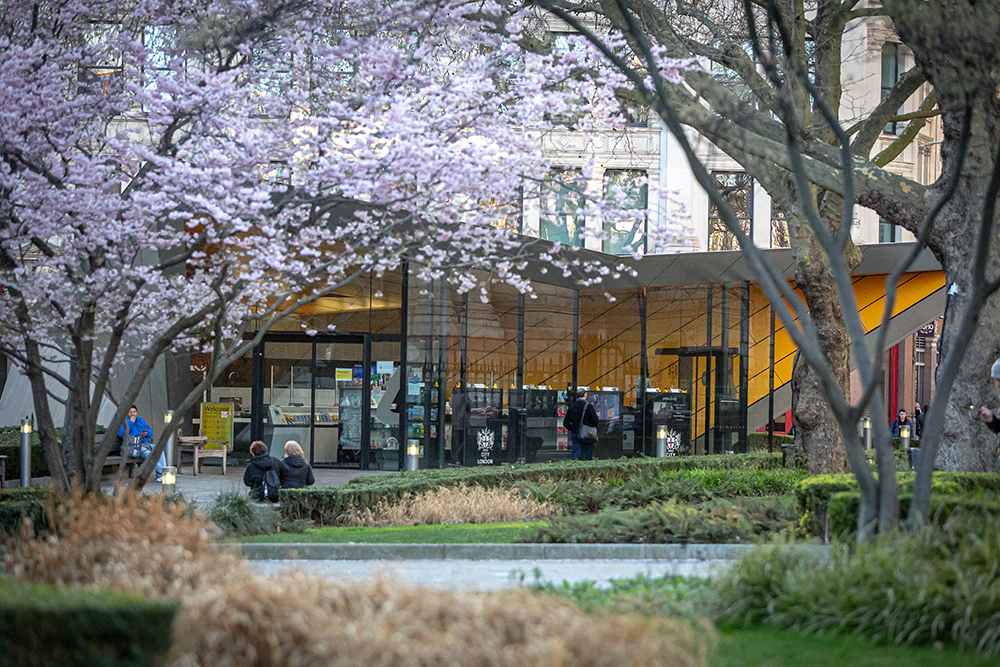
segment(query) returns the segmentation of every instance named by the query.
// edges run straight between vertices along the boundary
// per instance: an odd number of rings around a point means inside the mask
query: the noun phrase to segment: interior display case
[[[464,389],[457,388],[452,392],[451,409],[452,443],[451,454],[452,462],[467,466],[498,465],[506,462],[503,454],[505,439],[505,421],[503,415],[503,390],[498,388],[473,387]]]
[[[588,391],[587,401],[594,405],[597,412],[599,421],[598,430],[598,442],[595,452],[595,458],[602,459],[620,458],[623,454],[623,393],[619,391]]]
[[[525,417],[523,425],[525,431],[524,440],[525,461],[529,463],[569,459],[568,432],[561,425],[566,412],[566,392],[550,389],[527,388],[520,391],[512,390],[511,403],[523,406]]]

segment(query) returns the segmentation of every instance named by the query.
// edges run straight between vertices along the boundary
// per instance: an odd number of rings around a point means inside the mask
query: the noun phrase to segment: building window
[[[881,216],[879,219],[879,243],[885,243],[900,242],[902,231],[899,225],[883,222]]]
[[[252,48],[250,60],[254,70],[254,79],[252,89],[252,96],[258,115],[268,117],[286,117],[290,113],[285,95],[292,82],[292,53],[277,39],[272,39]]]
[[[925,360],[926,338],[919,335],[914,338],[915,371],[914,376],[916,400],[922,404],[926,403],[925,385]]]
[[[881,59],[882,80],[881,87],[881,99],[885,99],[893,89],[901,75],[902,57],[901,44],[888,42],[883,45]],[[885,127],[884,132],[888,134],[897,135],[902,132],[905,123],[891,120]],[[901,106],[896,114],[903,114],[903,110]]]
[[[717,188],[724,199],[732,208],[738,223],[746,235],[752,238],[752,179],[744,172],[713,172]],[[726,226],[717,207],[711,203],[709,217],[709,229],[708,246],[709,250],[739,250],[740,248],[735,235]]]
[[[645,226],[648,197],[648,188],[645,171],[632,169],[614,170],[605,171],[605,197],[614,198],[620,192],[624,197],[620,204],[620,209],[637,212],[618,221],[606,222],[604,230],[607,236],[604,242],[604,252],[611,254],[631,254],[637,251],[645,251]]]
[[[778,209],[774,204],[772,199],[771,216],[771,242],[770,244],[772,248],[785,248],[790,247],[790,242],[788,226],[788,222],[783,212]]]
[[[85,37],[84,62],[79,74],[81,93],[89,92],[98,87],[105,93],[109,93],[113,82],[121,85],[123,69],[122,54],[119,43],[122,29],[121,24],[101,23],[93,24]]]
[[[581,234],[585,226],[583,211],[584,198],[580,181],[582,172],[578,169],[559,169],[552,172],[552,177],[542,184],[539,201],[540,208],[539,235],[542,239],[569,245],[583,246],[583,241]]]

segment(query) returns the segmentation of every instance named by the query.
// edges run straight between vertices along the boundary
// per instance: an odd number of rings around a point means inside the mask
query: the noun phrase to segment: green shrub
[[[747,449],[751,452],[768,452],[768,434],[755,432],[747,434]],[[782,444],[794,444],[794,435],[779,434],[775,433],[773,437],[773,451],[780,453]]]
[[[225,537],[243,537],[253,535],[271,534],[276,532],[280,523],[280,513],[269,504],[257,503],[246,494],[234,490],[221,493],[217,495],[207,510],[208,517],[222,532]]]
[[[171,626],[177,608],[174,604],[148,601],[141,598],[108,593],[95,593],[72,589],[55,589],[44,585],[19,583],[0,578],[0,654],[5,664],[29,667],[48,665],[94,667],[163,665],[170,646]]]
[[[5,480],[20,480],[21,457],[20,434],[19,430],[12,435],[8,434],[0,434],[0,455],[7,456]],[[31,477],[38,477],[49,476],[49,471],[47,461],[37,433],[32,433],[31,460]]]
[[[0,489],[0,535],[19,535],[24,518],[29,518],[36,529],[47,527],[47,519],[46,504],[50,489],[49,485],[23,488]]]
[[[1000,502],[995,493],[985,491],[968,495],[954,495],[960,491],[954,482],[943,482],[939,485],[943,490],[936,491],[931,495],[928,521],[940,525],[959,509],[984,516],[1000,516]],[[861,492],[853,491],[834,494],[829,502],[827,512],[830,534],[848,540],[856,533],[861,502]],[[912,493],[902,493],[899,498],[900,508],[900,522],[904,523],[907,519],[912,501]]]
[[[931,526],[914,533],[892,531],[878,536],[873,543],[855,548],[835,548],[827,562],[800,550],[784,548],[760,549],[740,559],[716,580],[712,590],[710,610],[715,620],[741,625],[761,623],[813,634],[851,634],[876,641],[904,645],[929,643],[935,641],[953,642],[988,655],[1000,655],[1000,519],[957,510],[939,526]]]
[[[339,516],[352,507],[356,510],[375,509],[381,501],[393,506],[409,494],[417,494],[438,487],[465,484],[487,488],[507,488],[519,482],[552,483],[567,480],[605,483],[626,480],[634,476],[653,475],[672,470],[688,470],[698,468],[726,470],[776,469],[780,464],[780,454],[756,453],[752,454],[653,458],[624,458],[615,460],[581,461],[529,464],[525,465],[435,469],[356,478],[345,486],[332,488],[315,487],[283,490],[281,498],[281,515],[288,520],[306,519],[323,524],[334,524]]]
[[[630,478],[622,482],[615,481],[599,484],[577,481],[562,481],[551,484],[518,483],[518,488],[540,501],[554,504],[568,514],[595,512],[607,507],[636,508],[663,502],[675,498],[683,502],[696,502],[718,497],[731,498],[743,496],[777,496],[790,495],[796,483],[804,478],[807,473],[790,469],[756,470],[696,470],[665,471],[656,476],[645,474]]]
[[[794,528],[796,515],[791,502],[784,502],[779,498],[745,499],[739,503],[723,499],[717,499],[693,505],[687,505],[672,501],[637,510],[606,510],[594,515],[555,517],[526,533],[520,541],[548,543],[646,543],[650,544],[678,542],[715,543],[743,542],[752,540],[757,536]]]
[[[829,474],[808,477],[797,484],[794,490],[800,518],[800,525],[807,534],[825,537],[835,533],[830,530],[827,519],[827,507],[832,496],[840,492],[859,491],[854,475],[848,474]],[[932,479],[932,493],[948,494],[965,493],[973,494],[985,491],[1000,491],[1000,475],[993,473],[969,473],[935,472]],[[897,481],[901,495],[912,491],[914,473],[910,472],[897,473]]]

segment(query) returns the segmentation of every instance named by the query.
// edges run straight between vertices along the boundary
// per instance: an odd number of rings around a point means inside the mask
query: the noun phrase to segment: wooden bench
[[[137,457],[127,457],[124,463],[125,468],[129,478],[133,478],[136,467],[142,463],[144,459]],[[105,470],[109,467],[113,467],[111,474],[117,474],[118,469],[122,464],[122,455],[114,455],[107,457],[104,463]]]
[[[178,459],[178,473],[180,473],[183,463],[183,455],[191,452],[192,460],[193,476],[197,475],[204,458],[221,457],[222,461],[222,474],[226,475],[227,453],[228,441],[210,440],[204,436],[179,436],[178,441],[181,458]],[[221,444],[221,449],[205,449],[208,444]]]

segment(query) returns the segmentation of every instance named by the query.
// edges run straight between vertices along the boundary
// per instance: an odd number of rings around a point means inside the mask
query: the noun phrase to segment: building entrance
[[[383,401],[395,402],[398,398],[389,385],[399,369],[399,337],[367,334],[326,334],[309,337],[303,334],[274,333],[267,336],[254,352],[254,432],[269,448],[271,455],[282,458],[286,441],[294,440],[300,443],[310,464],[316,467],[379,468],[398,469],[398,411],[378,409]]]

